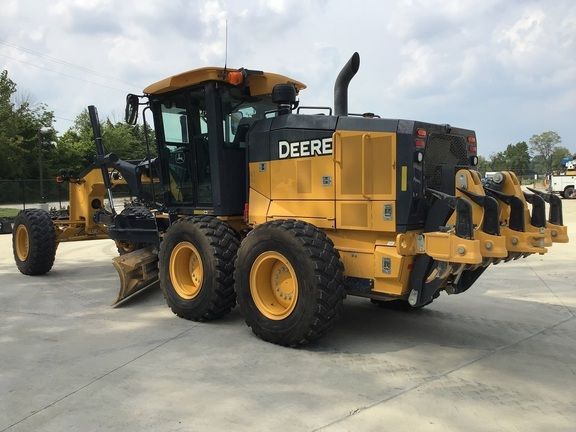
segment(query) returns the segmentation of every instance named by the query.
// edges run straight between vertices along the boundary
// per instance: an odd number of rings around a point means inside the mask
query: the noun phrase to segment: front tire
[[[234,263],[239,243],[234,231],[225,223],[211,216],[195,216],[179,220],[169,228],[161,243],[159,254],[160,285],[168,305],[177,316],[188,320],[203,321],[219,318],[230,312],[236,303],[233,275]]]
[[[46,211],[39,209],[27,209],[19,212],[14,221],[13,236],[13,251],[16,264],[20,272],[26,275],[41,275],[50,271],[54,263],[57,246],[56,235],[53,222],[50,216]]]
[[[339,255],[332,242],[323,231],[305,222],[293,220],[279,220],[260,225],[248,234],[238,252],[235,274],[236,288],[238,303],[242,314],[254,333],[262,339],[279,345],[290,346],[302,345],[317,339],[330,330],[341,313],[343,300],[345,296],[343,280],[343,267]]]

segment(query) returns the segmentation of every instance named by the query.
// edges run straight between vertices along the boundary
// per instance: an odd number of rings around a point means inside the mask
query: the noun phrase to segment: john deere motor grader
[[[417,121],[379,118],[376,114],[348,114],[347,87],[359,68],[359,55],[355,53],[339,74],[334,87],[334,108],[298,107],[297,94],[306,86],[285,76],[247,69],[203,68],[173,76],[146,87],[142,96],[127,95],[127,120],[134,125],[140,103],[151,109],[154,119],[163,202],[145,221],[129,215],[114,219],[109,227],[109,236],[133,241],[157,238],[159,248],[148,247],[123,255],[132,262],[129,272],[117,266],[123,284],[144,285],[151,261],[158,261],[160,284],[169,307],[180,317],[197,321],[220,318],[238,304],[247,324],[264,340],[287,346],[303,345],[325,334],[339,316],[345,294],[367,297],[376,302],[397,302],[416,309],[429,304],[443,291],[453,295],[467,290],[489,265],[546,252],[553,242],[568,242],[559,198],[540,192],[524,193],[515,174],[507,170],[485,185],[476,170],[476,136],[472,130]]]

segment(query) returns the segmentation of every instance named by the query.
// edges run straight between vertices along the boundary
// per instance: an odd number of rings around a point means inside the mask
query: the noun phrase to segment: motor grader
[[[418,121],[381,118],[373,113],[353,114],[348,112],[348,85],[360,66],[356,52],[337,76],[334,88],[334,107],[300,107],[296,98],[305,85],[286,76],[254,70],[207,67],[169,77],[144,88],[144,95],[127,95],[126,120],[135,125],[140,104],[152,113],[156,135],[159,179],[164,198],[146,219],[127,215],[111,220],[109,237],[144,243],[157,239],[157,244],[123,255],[130,265],[124,270],[117,265],[123,285],[142,286],[155,276],[150,269],[157,265],[161,289],[172,312],[183,318],[202,321],[223,317],[238,303],[242,314],[254,333],[266,341],[296,347],[325,335],[339,316],[346,294],[368,298],[377,303],[394,302],[413,309],[428,305],[443,292],[454,295],[468,290],[489,265],[546,252],[554,242],[568,242],[559,197],[537,191],[524,192],[515,174],[506,170],[484,185],[475,167],[478,162],[476,136],[473,130]]]

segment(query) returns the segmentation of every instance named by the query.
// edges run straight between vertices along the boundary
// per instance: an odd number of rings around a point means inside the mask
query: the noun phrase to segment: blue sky
[[[225,21],[229,26],[228,65],[283,73],[309,85],[300,98],[303,105],[332,105],[332,89],[337,72],[355,50],[361,54],[361,69],[350,85],[350,112],[375,112],[383,117],[416,119],[476,129],[480,154],[487,155],[548,129],[560,133],[564,146],[576,153],[576,141],[571,134],[576,118],[576,2],[568,0],[530,1],[497,0],[471,1],[309,1],[257,0],[236,1],[58,0],[3,0],[0,10],[0,68],[7,69],[24,97],[48,104],[57,117],[57,129],[64,132],[84,106],[96,104],[102,117],[122,118],[125,92],[139,92],[149,83],[186,70],[209,65],[224,65]]]

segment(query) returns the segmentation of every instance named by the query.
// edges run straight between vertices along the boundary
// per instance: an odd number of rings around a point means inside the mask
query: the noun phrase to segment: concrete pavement
[[[108,307],[117,294],[118,280],[110,260],[117,253],[111,240],[60,244],[53,271],[42,277],[26,277],[17,272],[11,254],[11,235],[0,235],[0,431],[194,431],[198,430],[267,431],[383,431],[574,431],[576,420],[576,201],[564,202],[566,223],[570,224],[571,244],[554,246],[549,254],[491,267],[469,292],[454,296],[443,295],[425,310],[408,313],[375,307],[364,299],[347,298],[344,315],[334,331],[315,345],[296,350],[270,345],[253,336],[236,309],[227,318],[211,323],[192,323],[173,316],[157,289],[116,310]]]

